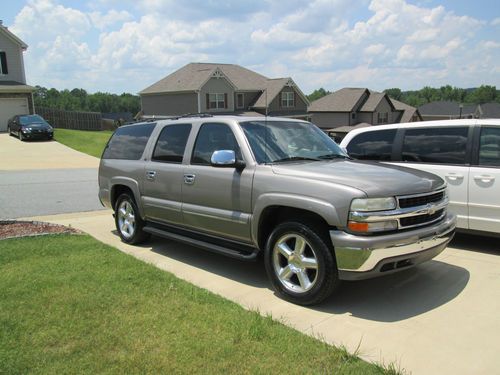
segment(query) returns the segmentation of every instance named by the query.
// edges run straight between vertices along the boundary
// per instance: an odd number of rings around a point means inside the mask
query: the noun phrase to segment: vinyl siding
[[[328,129],[334,128],[336,127],[345,126],[349,125],[349,113],[345,112],[313,112],[309,114],[311,118],[311,122],[321,128]]]
[[[14,81],[26,84],[26,81],[24,71],[24,66],[22,54],[22,50],[18,44],[9,39],[4,35],[0,33],[0,50],[6,53],[7,64],[8,70],[8,75],[0,74],[0,81]]]
[[[144,115],[179,115],[191,113],[198,113],[198,98],[197,94],[193,92],[194,93],[175,93],[152,95],[141,95],[141,104]]]
[[[231,112],[235,110],[235,99],[234,90],[229,82],[224,78],[210,78],[205,85],[201,88],[200,92],[201,104],[201,112]],[[227,94],[227,109],[224,108],[220,109],[208,109],[206,103],[206,94],[211,94],[209,93]]]

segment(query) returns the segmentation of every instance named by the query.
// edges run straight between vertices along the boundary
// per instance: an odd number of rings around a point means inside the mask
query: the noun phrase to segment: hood
[[[368,197],[381,197],[388,196],[418,194],[432,191],[444,185],[444,181],[439,177],[431,173],[409,168],[363,161],[339,160],[331,161],[305,162],[294,162],[272,165],[273,172],[278,175],[284,175],[328,182],[354,187],[365,192]]]
[[[47,123],[42,123],[35,122],[33,123],[22,125],[22,127],[28,127],[38,129],[50,129],[50,125],[46,124]]]

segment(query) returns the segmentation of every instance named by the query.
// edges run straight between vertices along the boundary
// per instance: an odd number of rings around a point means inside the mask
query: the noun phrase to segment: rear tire
[[[277,294],[284,299],[299,305],[312,305],[320,303],[332,294],[339,284],[337,267],[332,246],[327,236],[327,229],[322,224],[310,222],[288,221],[277,226],[273,231],[267,242],[264,254],[266,270],[269,278]]]
[[[143,231],[145,223],[140,216],[136,203],[132,196],[128,193],[121,194],[115,203],[115,224],[119,235],[123,242],[130,244],[139,244],[146,241],[150,238],[150,234]]]

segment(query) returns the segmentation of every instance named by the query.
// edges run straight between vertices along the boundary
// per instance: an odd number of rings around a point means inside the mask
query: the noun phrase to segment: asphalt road
[[[97,168],[74,168],[72,169],[47,169],[12,171],[0,171],[0,220],[13,219],[25,217],[98,210],[103,208],[98,199]]]

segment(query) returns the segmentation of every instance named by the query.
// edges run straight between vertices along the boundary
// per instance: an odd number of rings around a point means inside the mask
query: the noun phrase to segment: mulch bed
[[[30,221],[20,221],[10,220],[8,221],[0,221],[0,240],[4,239],[13,238],[44,235],[51,234],[70,233],[75,234],[77,233],[82,233],[74,228],[44,222]]]

